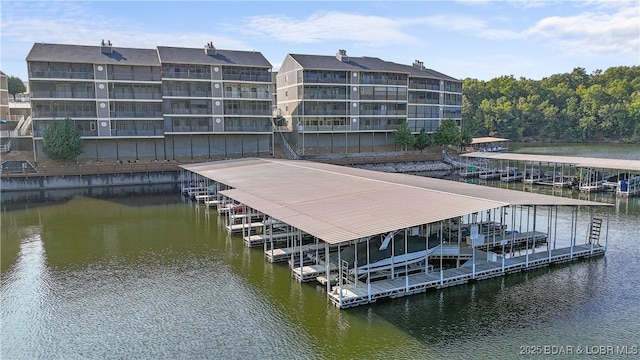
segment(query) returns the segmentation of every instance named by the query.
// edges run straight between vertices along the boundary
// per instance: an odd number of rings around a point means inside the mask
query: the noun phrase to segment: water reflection
[[[25,236],[20,240],[19,251],[15,265],[10,272],[2,274],[2,292],[0,296],[2,307],[3,347],[7,344],[19,344],[32,341],[47,332],[51,315],[51,304],[49,300],[51,282],[44,245],[36,226],[21,230]],[[33,355],[43,354],[41,349]]]

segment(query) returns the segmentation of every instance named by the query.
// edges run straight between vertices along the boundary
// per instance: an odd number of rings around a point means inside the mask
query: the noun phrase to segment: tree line
[[[469,78],[463,81],[463,106],[462,110],[463,130],[474,136],[495,136],[508,138],[515,141],[532,140],[575,142],[598,141],[617,141],[636,142],[640,141],[640,66],[622,66],[609,68],[605,71],[598,70],[588,75],[584,68],[575,68],[571,73],[555,74],[538,81],[524,78],[517,79],[512,76],[504,76],[485,81]]]
[[[396,127],[394,134],[394,138],[395,144],[400,146],[403,151],[407,151],[409,147],[422,151],[433,145],[445,146],[450,145],[465,147],[471,144],[472,138],[468,132],[460,131],[456,121],[452,119],[443,119],[436,131],[431,134],[427,134],[424,128],[416,135],[412,133],[407,123],[403,123]]]

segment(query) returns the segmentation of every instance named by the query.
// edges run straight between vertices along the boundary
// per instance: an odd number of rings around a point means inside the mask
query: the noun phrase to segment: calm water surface
[[[330,305],[321,286],[296,283],[286,265],[266,263],[261,250],[245,248],[241,238],[228,236],[215,215],[180,199],[177,195],[136,197],[102,200],[79,196],[67,202],[1,212],[1,359],[203,358],[298,358],[302,359],[365,358],[370,359],[503,358],[520,357],[521,346],[640,346],[640,198],[618,199],[607,194],[593,194],[592,199],[613,203],[608,253],[603,257],[475,283],[340,311]]]

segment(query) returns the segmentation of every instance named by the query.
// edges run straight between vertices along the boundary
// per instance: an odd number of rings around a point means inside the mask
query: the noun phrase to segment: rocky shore
[[[453,170],[453,167],[443,162],[435,161],[437,162],[417,162],[395,163],[353,165],[352,167],[383,172],[396,173],[418,173],[434,171],[445,171],[447,172]]]

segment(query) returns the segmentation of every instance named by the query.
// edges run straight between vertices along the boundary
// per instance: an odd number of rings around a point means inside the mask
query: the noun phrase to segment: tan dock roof
[[[471,143],[472,145],[479,144],[488,143],[509,141],[510,140],[505,138],[489,137],[480,137],[476,138],[473,138]]]
[[[334,244],[404,228],[425,224],[509,205],[607,205],[599,203],[511,190],[498,189],[452,181],[400,174],[393,174],[312,162],[263,159],[241,159],[188,165],[180,167],[234,188],[221,193],[259,211],[330,243]]]
[[[578,167],[584,167],[604,169],[614,169],[636,171],[640,171],[640,160],[618,159],[603,158],[583,157],[559,156],[549,155],[527,154],[507,153],[498,153],[475,152],[460,155],[463,157],[482,158],[501,160],[509,160],[529,162],[568,164]]]

